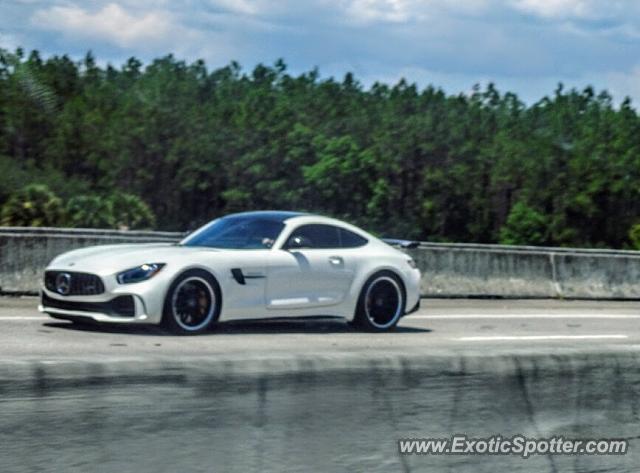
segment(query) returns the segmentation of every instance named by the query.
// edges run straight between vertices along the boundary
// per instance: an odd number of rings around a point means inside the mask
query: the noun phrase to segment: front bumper
[[[420,304],[421,300],[419,298],[417,302],[414,306],[414,307],[407,311],[404,315],[408,315],[417,312],[420,308]]]
[[[39,307],[40,311],[59,318],[77,319],[81,317],[90,321],[124,324],[160,324],[162,317],[166,288],[170,285],[173,275],[170,271],[162,271],[152,278],[138,283],[124,284],[119,284],[116,279],[116,273],[106,274],[93,271],[89,268],[76,267],[75,271],[85,274],[94,274],[99,277],[102,291],[96,294],[87,291],[83,294],[75,294],[63,295],[47,287],[45,279],[41,288],[41,303]],[[45,270],[54,272],[67,272],[64,267],[53,266]],[[133,304],[128,303],[129,310],[123,312],[121,304],[126,299],[133,300]]]
[[[103,294],[100,300],[95,297],[64,297],[51,292],[44,288],[41,292],[41,301],[38,308],[40,312],[48,314],[56,318],[65,318],[74,319],[83,318],[99,322],[128,323],[149,323],[149,318],[146,312],[144,301],[141,297],[131,294],[124,295],[120,294]]]

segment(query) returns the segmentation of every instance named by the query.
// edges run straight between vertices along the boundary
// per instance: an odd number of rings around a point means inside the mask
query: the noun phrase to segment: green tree
[[[510,245],[540,245],[546,243],[547,239],[547,228],[548,222],[544,215],[522,202],[518,202],[513,206],[505,224],[500,231],[500,243]]]
[[[630,228],[629,233],[628,235],[632,245],[633,249],[640,250],[640,223],[636,223]]]
[[[118,66],[103,66],[90,54],[77,61],[63,55],[44,57],[38,52],[0,50],[0,206],[27,184],[45,184],[68,202],[77,196],[90,196],[73,202],[74,225],[184,230],[231,211],[272,208],[299,209],[343,217],[381,235],[440,241],[501,242],[622,248],[634,244],[629,232],[640,214],[640,118],[630,98],[617,105],[606,91],[567,89],[561,85],[537,102],[526,105],[513,93],[499,91],[493,84],[474,88],[470,94],[449,94],[431,85],[422,88],[403,79],[394,84],[377,83],[365,88],[351,72],[340,78],[322,78],[317,70],[292,75],[282,60],[245,71],[236,62],[210,71],[203,61],[186,62],[169,55],[145,64],[133,57]],[[139,204],[120,204],[107,196],[123,193],[134,195],[149,206],[151,215]],[[106,207],[128,207],[138,208],[134,216],[121,209],[110,215]]]
[[[155,226],[155,217],[148,205],[137,196],[131,194],[119,193],[115,193],[109,197],[108,202],[110,205],[113,215],[113,222],[117,228],[132,229],[153,229]]]
[[[12,195],[2,208],[2,225],[15,226],[31,226],[35,227],[54,226],[62,224],[64,215],[62,202],[46,185],[32,184],[25,187]]]
[[[69,226],[80,228],[114,228],[116,225],[116,220],[112,203],[109,199],[96,195],[82,195],[73,197],[68,201],[66,206],[67,222]]]

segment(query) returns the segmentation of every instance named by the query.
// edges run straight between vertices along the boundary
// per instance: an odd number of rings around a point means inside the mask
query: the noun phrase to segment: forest
[[[630,99],[616,103],[607,91],[567,89],[561,85],[535,103],[526,104],[513,93],[500,91],[493,84],[452,95],[435,86],[420,87],[404,79],[394,84],[375,83],[366,87],[350,72],[340,78],[324,78],[318,69],[292,75],[283,60],[245,70],[237,63],[210,70],[203,61],[187,62],[170,55],[145,64],[133,57],[121,65],[103,65],[90,53],[78,61],[64,55],[44,57],[36,51],[0,49],[0,202],[2,225],[132,228],[185,231],[226,213],[259,209],[288,209],[315,212],[341,218],[382,236],[435,241],[640,249],[640,119]]]

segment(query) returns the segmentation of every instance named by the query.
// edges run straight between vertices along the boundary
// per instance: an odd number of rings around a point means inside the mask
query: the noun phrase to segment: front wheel
[[[206,331],[217,319],[219,315],[221,304],[220,290],[217,281],[208,272],[201,270],[190,270],[179,276],[171,285],[165,299],[162,322],[163,326],[172,332],[180,334],[197,334]]]
[[[393,329],[397,324],[404,311],[405,303],[404,291],[402,282],[395,274],[388,271],[383,271],[373,275],[365,284],[360,294],[354,320],[354,324],[365,330],[381,332]]]

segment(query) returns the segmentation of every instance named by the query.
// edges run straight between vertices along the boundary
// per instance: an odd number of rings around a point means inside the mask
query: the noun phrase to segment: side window
[[[292,232],[284,247],[288,249],[302,248],[325,249],[336,248],[340,248],[340,237],[338,228],[330,225],[313,224],[301,226]]]
[[[345,229],[340,228],[339,231],[340,232],[341,246],[343,248],[355,248],[363,246],[367,244],[368,240],[352,232]]]

